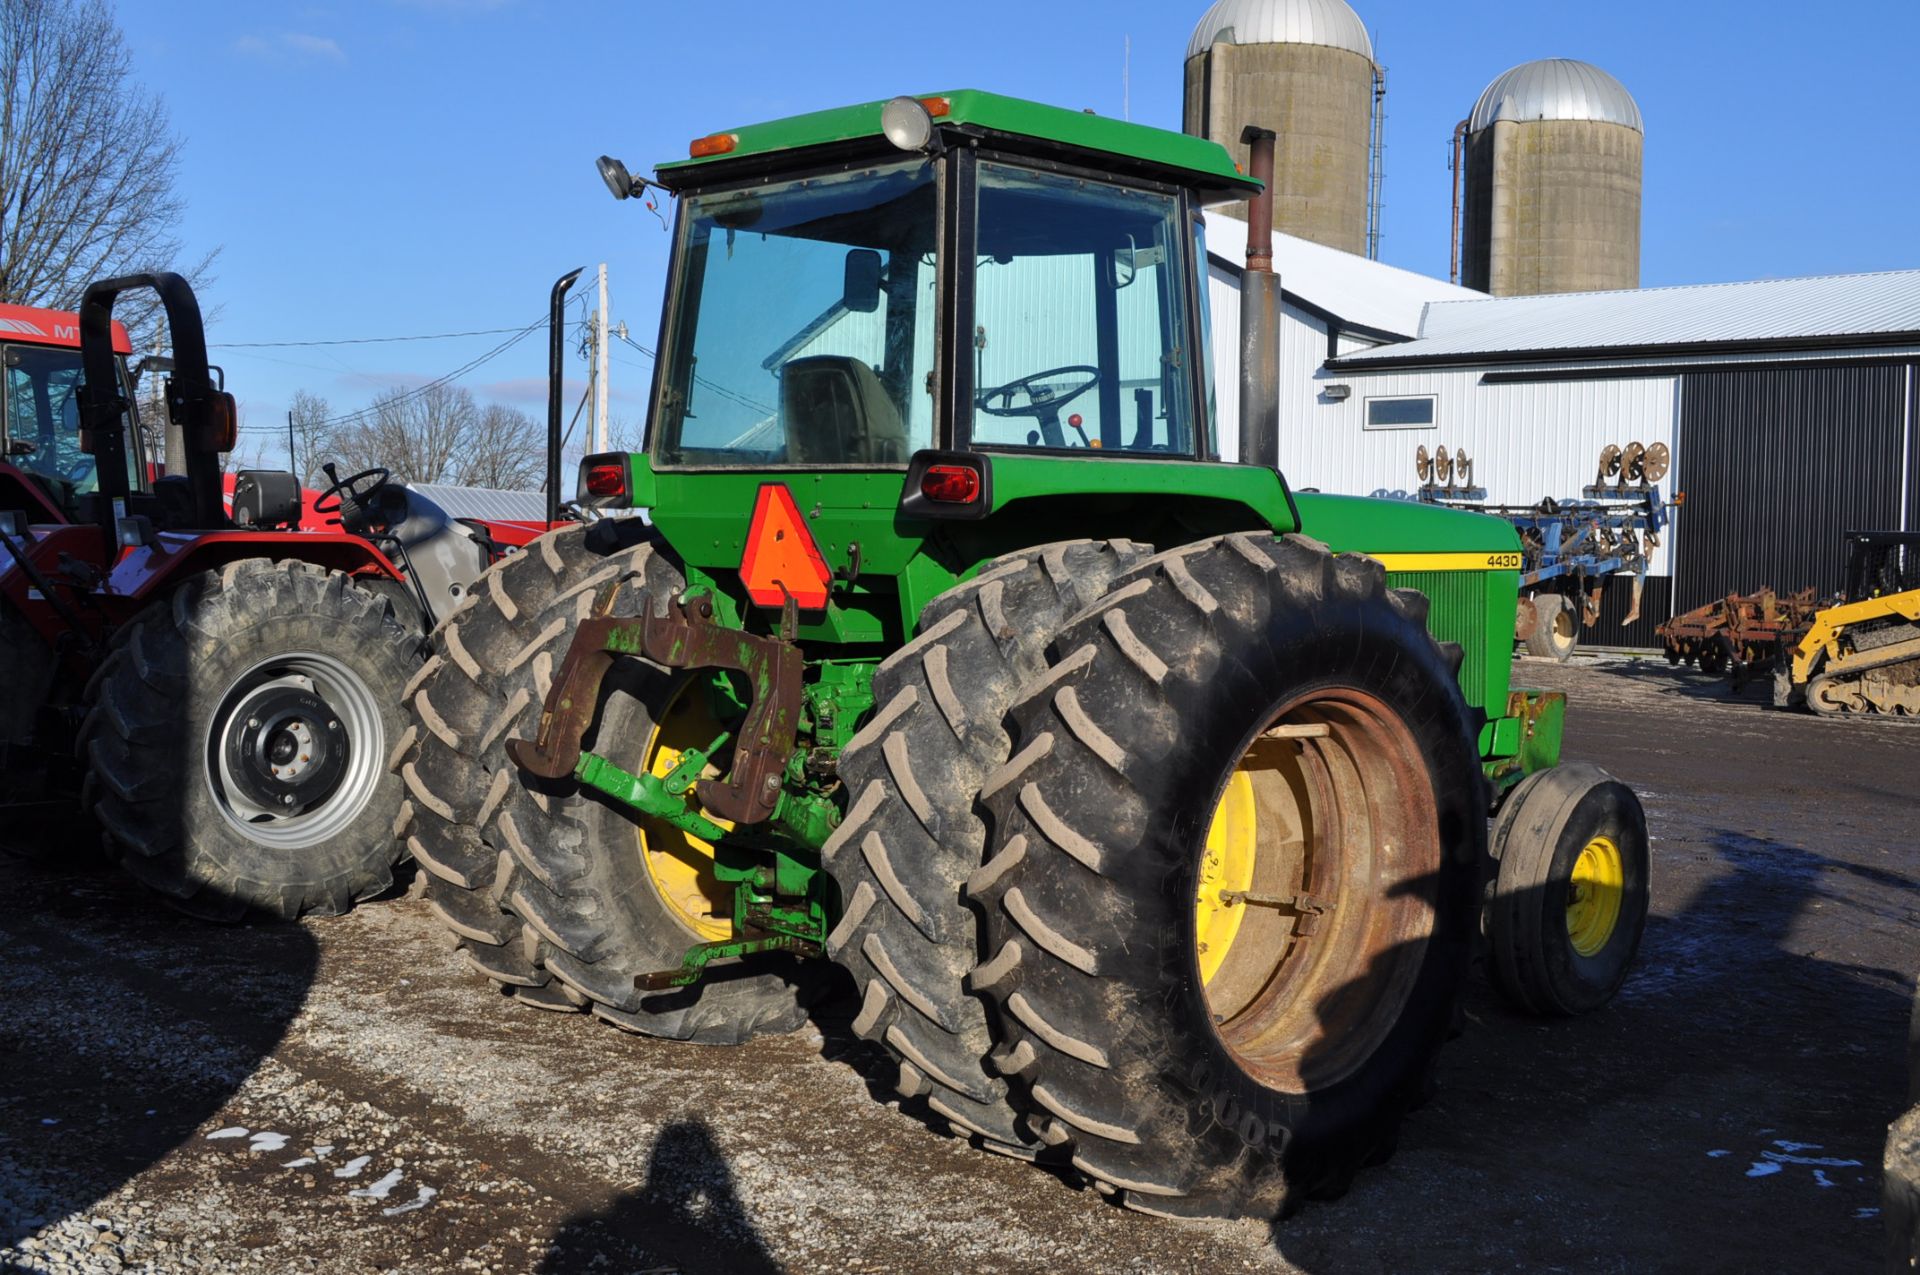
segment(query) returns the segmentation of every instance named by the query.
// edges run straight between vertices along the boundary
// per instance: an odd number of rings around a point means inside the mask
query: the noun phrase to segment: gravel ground
[[[833,1010],[799,1033],[726,1051],[630,1037],[582,1016],[544,1014],[500,1000],[446,948],[421,903],[405,896],[364,905],[346,918],[218,930],[171,915],[109,871],[50,872],[0,860],[0,1136],[0,1268],[33,1271],[1371,1271],[1871,1268],[1882,1242],[1876,1167],[1887,1123],[1903,1105],[1903,1033],[1920,932],[1920,722],[1831,722],[1772,712],[1683,670],[1617,661],[1520,665],[1518,680],[1570,693],[1569,757],[1602,763],[1643,794],[1655,838],[1655,908],[1639,969],[1615,1007],[1580,1022],[1544,1024],[1512,1015],[1476,984],[1467,1032],[1444,1055],[1439,1095],[1410,1119],[1396,1155],[1347,1194],[1274,1226],[1179,1224],[1126,1213],[1056,1178],[931,1133],[888,1102],[886,1074]]]

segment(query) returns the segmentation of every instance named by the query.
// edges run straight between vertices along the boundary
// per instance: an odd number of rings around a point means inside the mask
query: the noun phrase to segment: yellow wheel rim
[[[1211,982],[1230,950],[1247,910],[1238,895],[1243,895],[1250,889],[1256,857],[1258,833],[1255,792],[1245,757],[1231,776],[1211,819],[1201,861],[1195,913],[1196,947],[1203,986]]]
[[[1282,704],[1225,775],[1206,824],[1192,830],[1192,953],[1202,1001],[1220,1042],[1243,1071],[1271,1090],[1299,1095],[1340,1081],[1370,1058],[1400,1018],[1438,913],[1434,887],[1443,859],[1433,790],[1412,733],[1387,704],[1358,688],[1331,685]]]
[[[682,923],[705,941],[724,940],[733,935],[731,891],[719,883],[714,874],[714,848],[710,843],[662,821],[643,817],[635,831],[643,861],[657,894]],[[712,715],[705,679],[696,677],[684,682],[660,716],[648,742],[644,763],[648,772],[658,777],[669,773],[687,748],[705,748],[724,729]],[[708,814],[709,819],[730,829],[732,823]],[[717,768],[709,764],[705,775],[717,775]]]
[[[1596,836],[1583,848],[1574,865],[1570,882],[1566,920],[1571,945],[1582,957],[1593,957],[1605,947],[1615,931],[1621,912],[1624,893],[1624,859],[1617,845],[1608,837]]]

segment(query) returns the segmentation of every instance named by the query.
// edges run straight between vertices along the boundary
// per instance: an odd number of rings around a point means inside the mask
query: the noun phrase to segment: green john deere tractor
[[[1632,793],[1592,767],[1557,767],[1563,699],[1508,686],[1520,547],[1508,523],[1420,505],[1291,493],[1274,466],[1218,462],[1200,208],[1262,193],[1207,141],[973,91],[838,109],[711,135],[656,175],[680,204],[646,453],[588,457],[581,499],[604,510],[649,511],[551,533],[482,577],[408,694],[414,726],[393,759],[411,794],[401,833],[429,876],[428,898],[473,964],[519,998],[661,1036],[725,1043],[798,1025],[825,956],[858,986],[855,1032],[891,1051],[909,1108],[991,1149],[1057,1166],[1148,1212],[1241,1216],[1335,1189],[1390,1146],[1398,1120],[1422,1092],[1477,951],[1512,997],[1538,1012],[1579,1013],[1612,996],[1638,943],[1648,886],[1646,828]],[[601,169],[618,196],[646,186],[609,158]]]

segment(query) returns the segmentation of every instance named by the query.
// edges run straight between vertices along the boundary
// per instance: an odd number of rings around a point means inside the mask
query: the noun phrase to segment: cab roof
[[[80,348],[78,314],[11,304],[0,304],[0,342],[29,344],[74,349]],[[115,320],[112,325],[113,348],[117,354],[131,354],[130,340],[126,328]]]
[[[1261,190],[1261,184],[1240,173],[1224,148],[1208,139],[971,89],[913,96],[927,106],[937,127],[1015,138],[1116,157],[1130,164],[1164,170],[1167,179],[1195,188],[1206,203],[1249,198]],[[768,157],[782,152],[884,139],[880,118],[885,101],[875,101],[722,130],[709,138],[730,140],[723,152],[661,163],[655,170],[663,185],[675,190],[701,183],[707,169],[731,168],[742,160]]]

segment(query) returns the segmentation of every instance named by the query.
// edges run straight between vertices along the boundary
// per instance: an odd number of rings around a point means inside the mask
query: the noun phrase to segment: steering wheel
[[[976,395],[976,407],[989,415],[1002,417],[1033,416],[1039,422],[1041,436],[1046,446],[1060,449],[1066,445],[1059,418],[1059,410],[1097,385],[1101,374],[1098,367],[1086,365],[1067,365],[1034,373],[999,386],[979,391]],[[1084,380],[1061,389],[1040,382],[1083,375]],[[1025,403],[1017,406],[1013,400],[1017,394],[1025,394]]]
[[[372,496],[390,480],[390,470],[384,467],[368,468],[343,479],[338,477],[334,465],[330,462],[322,467],[331,483],[315,500],[312,509],[315,514],[341,513],[341,523],[349,528],[364,516],[363,512]]]

